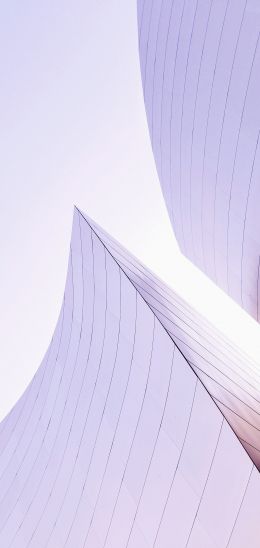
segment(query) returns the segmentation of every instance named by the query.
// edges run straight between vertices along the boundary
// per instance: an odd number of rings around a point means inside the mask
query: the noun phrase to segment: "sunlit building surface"
[[[138,13],[140,60],[145,103],[152,145],[158,173],[168,211],[178,242],[183,253],[253,316],[259,320],[260,312],[259,300],[260,286],[259,274],[260,264],[260,217],[259,213],[260,193],[260,111],[259,107],[260,87],[260,3],[256,0],[157,0],[138,0]]]
[[[250,361],[104,232],[76,210],[74,217],[68,273],[62,309],[51,344],[39,369],[24,394],[0,426],[0,546],[17,548],[32,547],[145,548],[150,547],[231,548],[258,547],[260,535],[259,508],[260,503],[259,452],[255,431],[259,431],[257,391],[259,379],[255,364]]]

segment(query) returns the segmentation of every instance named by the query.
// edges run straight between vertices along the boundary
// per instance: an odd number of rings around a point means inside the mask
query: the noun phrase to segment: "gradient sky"
[[[1,189],[0,224],[1,267],[0,272],[0,312],[1,334],[0,359],[0,418],[4,415],[22,392],[37,368],[47,347],[56,323],[64,288],[74,203],[94,219],[176,289],[221,329],[260,360],[259,327],[254,321],[190,263],[180,256],[166,212],[156,172],[149,139],[143,100],[139,66],[137,38],[136,0],[101,0],[49,1],[41,2],[12,0],[2,4],[0,10],[0,61],[1,65],[0,108],[1,129],[0,164]]]

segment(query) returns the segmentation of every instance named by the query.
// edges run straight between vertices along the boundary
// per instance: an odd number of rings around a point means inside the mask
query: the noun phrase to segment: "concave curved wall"
[[[260,309],[259,305],[260,227],[259,205],[260,201],[260,111],[259,107],[260,87],[260,6],[258,0],[138,0],[139,51],[145,103],[152,145],[158,173],[165,200],[174,231],[182,252],[254,317],[259,321]]]

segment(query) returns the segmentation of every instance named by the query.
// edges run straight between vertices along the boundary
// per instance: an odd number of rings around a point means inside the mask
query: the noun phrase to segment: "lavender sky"
[[[139,66],[137,37],[136,0],[78,0],[74,1],[60,0],[40,2],[11,0],[2,4],[0,10],[0,52],[1,74],[0,97],[0,179],[1,183],[0,224],[1,267],[0,272],[0,312],[1,334],[0,359],[0,418],[5,414],[25,388],[38,366],[47,347],[56,323],[64,288],[74,203],[94,219],[176,289],[221,329],[260,360],[259,326],[191,264],[180,256],[169,222],[161,193],[150,145],[143,100]]]

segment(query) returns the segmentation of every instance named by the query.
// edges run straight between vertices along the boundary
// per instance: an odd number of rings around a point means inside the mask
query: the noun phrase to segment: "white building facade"
[[[45,547],[169,548],[173,546],[195,548],[259,546],[260,526],[259,520],[260,482],[258,470],[183,353],[190,334],[184,333],[184,345],[181,352],[144,295],[144,289],[138,290],[133,267],[132,278],[118,258],[126,253],[120,246],[112,253],[113,242],[76,210],[74,220],[67,280],[62,309],[52,341],[41,366],[22,397],[0,426],[0,545],[6,548]],[[223,340],[223,353],[230,351],[231,361],[237,352]],[[206,336],[208,349],[217,333]],[[210,327],[202,322],[200,330],[207,332]],[[197,320],[190,321],[190,333]],[[144,268],[135,261],[135,268]],[[190,316],[187,308],[183,317]]]
[[[138,0],[138,13],[140,60],[146,110],[152,145],[158,173],[171,222],[182,252],[254,317],[259,321],[260,218],[259,214],[260,192],[260,111],[259,107],[260,85],[260,3],[254,0]]]

